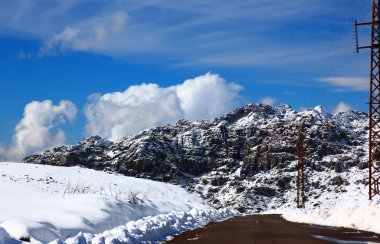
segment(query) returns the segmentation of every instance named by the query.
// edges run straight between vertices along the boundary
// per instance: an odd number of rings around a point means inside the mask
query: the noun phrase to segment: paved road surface
[[[172,240],[166,243],[171,244],[187,243],[196,244],[221,244],[226,243],[231,244],[235,243],[242,244],[276,243],[287,244],[298,244],[331,243],[358,244],[371,242],[376,243],[380,243],[380,234],[377,234],[349,229],[341,228],[336,228],[296,223],[286,221],[278,215],[253,215],[251,216],[240,217],[217,223],[212,223],[201,229],[190,231],[176,237]]]

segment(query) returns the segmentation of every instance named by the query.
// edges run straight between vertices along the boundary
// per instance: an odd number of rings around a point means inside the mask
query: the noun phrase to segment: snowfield
[[[23,240],[35,243],[83,243],[83,241],[92,241],[92,243],[110,243],[116,241],[128,243],[136,243],[160,241],[184,231],[202,226],[211,221],[217,221],[233,216],[238,213],[227,210],[216,210],[199,197],[178,186],[165,183],[113,174],[77,167],[63,167],[16,163],[0,163],[0,243],[19,243]]]
[[[296,193],[295,191],[297,186],[293,185],[291,190],[286,193],[284,198],[294,200],[288,200],[286,204],[280,205],[280,199],[274,199],[268,206],[273,209],[262,213],[263,214],[280,214],[289,221],[329,226],[343,227],[372,232],[380,233],[380,226],[379,222],[380,216],[380,199],[377,195],[371,200],[368,199],[368,185],[365,184],[368,178],[368,170],[360,170],[355,166],[346,172],[340,173],[331,172],[329,175],[324,172],[307,171],[307,179],[310,188],[306,192],[307,200],[305,204],[305,209],[297,209],[295,199]],[[345,182],[341,185],[331,185],[331,179],[338,176]],[[312,185],[316,184],[325,185],[327,189],[314,189]]]
[[[216,210],[199,197],[178,186],[160,182],[123,176],[77,167],[63,167],[16,163],[0,163],[0,192],[1,196],[0,207],[0,243],[11,244],[29,240],[33,243],[71,243],[156,243],[188,230],[201,227],[212,221],[220,221],[240,214],[236,211],[226,209]],[[373,201],[368,200],[366,180],[368,176],[368,170],[361,170],[354,166],[345,172],[324,171],[318,172],[306,169],[307,183],[308,181],[306,209],[296,209],[294,181],[282,197],[259,197],[257,203],[263,210],[260,214],[282,214],[284,218],[290,221],[332,226],[345,227],[380,233],[380,226],[377,221],[380,217],[380,199],[376,196]],[[256,174],[256,180],[243,182],[245,187],[258,186],[267,180],[285,173],[276,169],[269,172]],[[233,190],[218,198],[220,202],[239,197]],[[286,172],[288,177],[295,178],[297,172]],[[339,184],[332,183],[332,179],[342,179]]]

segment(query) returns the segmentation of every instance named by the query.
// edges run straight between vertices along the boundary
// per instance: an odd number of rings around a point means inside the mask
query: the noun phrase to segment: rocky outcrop
[[[114,143],[96,136],[87,138],[75,145],[56,148],[25,158],[22,162],[66,166],[80,165],[84,167],[121,173],[125,175],[183,184],[190,189],[198,192],[216,206],[235,204],[237,209],[246,209],[236,200],[228,202],[215,201],[216,192],[226,194],[225,186],[232,187],[234,192],[250,200],[254,196],[271,197],[287,190],[291,180],[288,176],[272,180],[254,188],[243,186],[240,182],[257,180],[256,174],[273,171],[280,172],[296,172],[296,143],[299,132],[305,136],[304,146],[307,157],[306,162],[308,169],[318,171],[332,170],[337,173],[342,172],[353,166],[365,167],[367,127],[368,116],[364,113],[353,111],[332,115],[325,112],[322,107],[301,111],[297,111],[286,105],[273,107],[261,104],[249,104],[210,122],[206,121],[189,122],[182,119],[175,124],[149,129],[132,136],[128,136]],[[199,184],[210,186],[203,189]]]
[[[332,169],[338,169],[337,162],[328,160],[328,156],[339,156],[346,163],[338,167],[351,167],[360,163],[359,156],[364,156],[365,152],[361,146],[365,143],[365,129],[367,118],[365,113],[351,111],[333,116],[322,111],[321,107],[301,112],[296,111],[285,105],[276,107],[265,105],[249,104],[211,122],[203,121],[191,123],[183,119],[174,125],[152,128],[133,136],[125,137],[120,142],[113,143],[97,136],[90,137],[73,146],[64,146],[52,149],[43,153],[26,157],[22,162],[68,166],[79,165],[100,170],[113,171],[128,175],[166,181],[176,181],[184,174],[199,175],[225,165],[228,170],[241,165],[241,177],[246,178],[253,177],[257,172],[266,171],[276,168],[286,168],[288,164],[296,159],[296,150],[295,146],[298,133],[305,133],[305,148],[309,165],[322,165]],[[350,158],[346,155],[356,155]]]

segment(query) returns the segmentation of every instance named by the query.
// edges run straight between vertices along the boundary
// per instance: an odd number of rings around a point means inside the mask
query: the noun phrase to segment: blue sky
[[[354,51],[352,36],[354,18],[364,22],[370,19],[371,1],[357,0],[290,0],[286,1],[258,0],[219,1],[213,0],[193,1],[157,0],[135,1],[130,0],[98,1],[77,0],[59,1],[36,0],[26,1],[2,1],[0,11],[0,76],[1,81],[0,100],[0,142],[3,153],[18,145],[28,153],[44,149],[50,145],[75,142],[90,134],[97,133],[109,138],[118,138],[121,133],[134,133],[128,129],[135,120],[123,125],[123,116],[135,117],[145,111],[161,110],[161,107],[146,107],[152,103],[161,104],[161,99],[170,99],[173,92],[181,99],[166,110],[173,119],[167,121],[161,118],[149,118],[145,126],[160,125],[182,117],[208,119],[219,114],[206,112],[210,110],[222,113],[244,103],[264,101],[275,104],[287,103],[296,109],[311,107],[321,104],[332,112],[339,103],[366,112],[368,96],[369,52],[364,50],[359,56]],[[221,111],[210,105],[205,112],[195,114],[190,111],[202,109],[189,106],[189,96],[208,103],[196,87],[208,85],[210,89],[220,89],[215,93],[232,98],[226,102],[220,99]],[[31,117],[24,111],[31,101],[42,102],[50,99],[52,104],[44,107],[47,113],[57,115],[40,121],[39,127],[32,127]],[[29,137],[42,135],[25,133],[24,137],[20,136],[26,127],[31,131],[39,131],[42,127],[46,129],[45,140],[31,149],[26,145]],[[135,105],[125,101],[139,93],[150,97],[154,93],[154,100],[138,102],[141,110],[137,110]],[[72,105],[57,107],[61,100],[69,100],[76,109],[75,118],[71,118]],[[360,42],[365,45],[369,40],[369,30],[362,28]],[[105,110],[119,115],[118,120],[98,118],[100,113],[107,117]],[[142,83],[156,84],[159,88],[141,86]],[[138,89],[125,91],[134,84]],[[64,137],[54,137],[60,132],[64,133]],[[109,129],[115,129],[115,134],[108,134]],[[215,94],[213,102],[217,102],[219,98]],[[98,94],[95,100],[88,98]],[[193,79],[185,85],[184,80]],[[231,83],[239,87],[231,88]],[[178,112],[174,106],[180,106]],[[186,93],[186,89],[194,92]]]

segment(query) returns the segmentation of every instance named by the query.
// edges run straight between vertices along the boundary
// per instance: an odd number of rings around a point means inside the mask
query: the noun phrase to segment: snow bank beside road
[[[378,222],[380,218],[380,202],[376,201],[372,202],[368,200],[361,201],[357,199],[353,201],[345,201],[338,203],[327,211],[327,209],[319,208],[313,210],[309,209],[285,209],[281,211],[283,217],[289,221],[315,224],[350,228],[378,233],[380,233],[380,225]]]
[[[89,243],[97,244],[110,243],[147,243],[163,241],[179,233],[189,230],[202,227],[211,221],[218,221],[235,216],[238,213],[228,210],[216,210],[212,209],[206,210],[201,210],[193,209],[187,213],[182,211],[176,212],[172,212],[168,214],[162,214],[151,217],[151,216],[135,221],[128,222],[126,225],[118,227],[100,234],[94,235],[78,234],[77,236],[66,241],[67,244],[80,243],[80,240],[85,240]]]
[[[218,212],[200,198],[190,193],[181,187],[165,183],[106,173],[78,167],[63,167],[16,163],[0,163],[0,193],[1,197],[0,206],[0,239],[5,243],[22,239],[46,243],[59,239],[68,243],[81,237],[102,239],[106,240],[120,237],[117,233],[122,233],[125,239],[138,240],[142,239],[151,241],[164,238],[166,234],[172,235],[190,228],[205,224],[209,221],[229,216],[232,212]],[[111,237],[114,233],[117,237]],[[151,232],[157,230],[155,234]]]
[[[380,226],[379,222],[380,216],[380,198],[375,196],[372,201],[368,200],[368,186],[363,183],[367,181],[368,175],[368,170],[360,170],[355,167],[344,173],[336,173],[336,176],[341,178],[344,182],[342,185],[331,185],[328,174],[321,172],[313,172],[313,174],[308,176],[308,182],[318,182],[329,187],[324,190],[318,189],[314,189],[310,186],[309,192],[313,192],[314,195],[319,197],[312,197],[307,193],[308,198],[305,209],[297,209],[295,201],[287,200],[288,203],[274,210],[268,211],[264,213],[276,213],[281,214],[286,219],[290,221],[297,222],[331,226],[344,227],[373,232],[380,233]],[[295,199],[296,194],[293,189],[284,196],[289,199]]]

